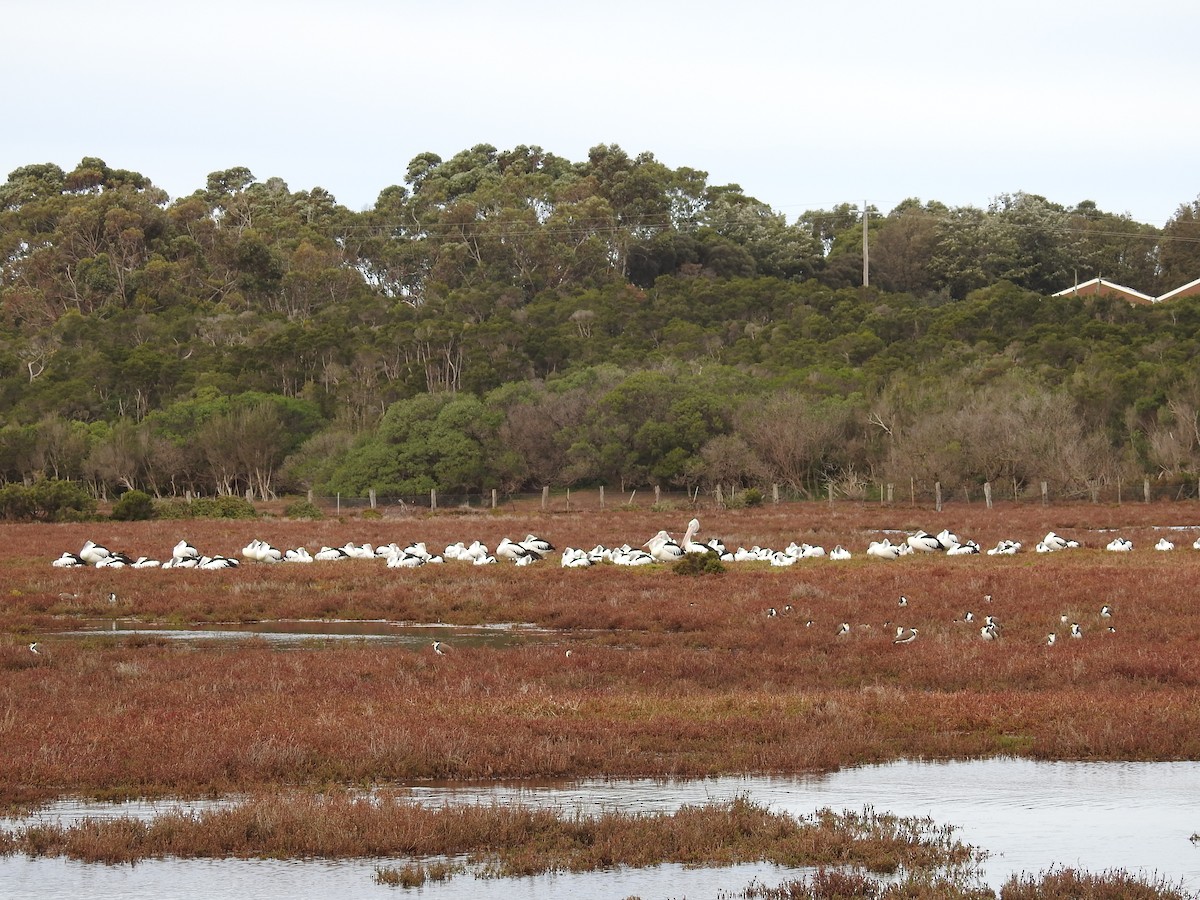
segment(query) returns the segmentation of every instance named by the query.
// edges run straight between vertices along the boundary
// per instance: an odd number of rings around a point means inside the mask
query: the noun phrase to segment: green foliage
[[[672,572],[677,575],[688,576],[695,576],[725,573],[726,569],[715,550],[704,553],[686,553],[676,562],[672,566]]]
[[[260,516],[251,502],[240,497],[226,495],[213,498],[198,498],[191,500],[173,499],[156,503],[156,513],[159,518],[184,519],[193,518],[254,519]]]
[[[111,518],[122,521],[130,521],[152,519],[155,515],[155,507],[153,498],[148,494],[138,490],[131,490],[124,493],[113,506]]]
[[[324,518],[324,515],[320,508],[305,499],[288,504],[283,510],[284,516],[291,519],[306,519],[315,520]]]
[[[34,520],[59,522],[85,520],[95,515],[96,501],[86,489],[78,483],[56,479],[41,479],[28,486],[12,483],[0,488],[0,518],[25,521]]]

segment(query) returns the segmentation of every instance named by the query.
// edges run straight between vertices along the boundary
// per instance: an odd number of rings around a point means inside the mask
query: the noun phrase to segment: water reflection
[[[867,806],[905,816],[931,816],[936,823],[959,826],[957,837],[991,852],[983,867],[987,883],[996,889],[1014,872],[1038,873],[1054,866],[1070,866],[1096,872],[1116,868],[1182,882],[1192,891],[1200,890],[1200,849],[1188,839],[1200,829],[1200,763],[1070,763],[1005,759],[939,763],[904,762],[845,770],[822,778],[734,777],[676,782],[647,781],[588,781],[565,784],[418,785],[406,788],[413,799],[423,803],[516,803],[572,810],[672,811],[680,806],[744,795],[777,810],[803,816],[823,807],[858,811]],[[61,860],[0,859],[0,883],[13,888],[13,896],[114,898],[163,896],[185,882],[188,897],[244,895],[297,898],[390,896],[371,880],[376,866],[398,861],[306,862],[212,861],[152,861],[132,868],[85,865]],[[799,875],[798,871],[762,864],[718,869],[685,869],[675,866],[486,882],[487,896],[530,900],[566,896],[584,898],[714,896],[720,891],[740,891],[754,878],[770,886]],[[469,875],[421,888],[418,896],[438,900],[476,897],[483,885]],[[88,813],[89,807],[58,803],[37,817],[69,820]],[[151,815],[164,807],[144,805],[105,807],[111,812]]]
[[[179,641],[195,645],[217,642],[232,642],[256,638],[277,646],[288,647],[327,641],[357,641],[395,645],[424,649],[435,639],[469,646],[501,648],[552,637],[553,632],[527,624],[506,623],[476,626],[400,623],[377,620],[276,620],[242,623],[193,624],[186,627],[164,623],[150,623],[133,620],[84,620],[78,629],[55,633],[57,637],[81,638],[105,635],[124,638],[137,637]]]

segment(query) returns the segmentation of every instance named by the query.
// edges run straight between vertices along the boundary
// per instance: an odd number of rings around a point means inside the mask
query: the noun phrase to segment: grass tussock
[[[216,810],[166,814],[150,819],[89,819],[68,826],[41,824],[24,827],[6,836],[5,851],[38,856],[63,856],[88,862],[125,863],[160,857],[254,857],[258,858],[465,857],[488,876],[507,877],[558,871],[588,871],[617,866],[647,866],[670,862],[692,865],[725,865],[762,859],[789,866],[855,866],[878,872],[963,865],[973,860],[973,851],[927,820],[882,815],[822,812],[797,819],[742,798],[656,814],[603,813],[596,816],[508,806],[425,807],[387,796],[364,798],[338,794],[324,797],[272,796]],[[384,876],[389,882],[410,886],[449,870],[414,864]]]

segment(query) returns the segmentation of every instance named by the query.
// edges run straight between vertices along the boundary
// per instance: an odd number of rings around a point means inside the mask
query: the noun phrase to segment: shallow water
[[[984,863],[985,881],[996,889],[1012,874],[1068,866],[1098,872],[1117,867],[1183,884],[1200,892],[1200,847],[1189,840],[1200,828],[1200,763],[1069,763],[1003,759],[940,763],[905,762],[843,770],[821,778],[735,777],[693,781],[594,781],[549,785],[424,785],[408,788],[413,799],[425,803],[511,803],[585,810],[669,811],[684,805],[743,796],[799,816],[826,807],[859,811],[868,806],[903,816],[931,816],[936,823],[958,826],[957,837],[992,854]],[[373,884],[375,867],[401,861],[149,861],[133,867],[110,867],[50,859],[0,858],[0,896],[60,898],[218,897],[251,895],[263,898],[388,897],[398,890]],[[804,873],[767,864],[689,870],[678,866],[480,882],[467,874],[404,895],[441,900],[486,896],[519,900],[539,900],[567,896],[589,900],[630,897],[715,897],[719,891],[739,891],[754,879],[771,886]],[[69,820],[98,813],[152,815],[168,804],[107,805],[59,803],[35,818]]]
[[[229,642],[259,639],[279,647],[290,647],[330,641],[355,641],[385,644],[424,649],[435,639],[465,646],[507,647],[533,640],[545,640],[554,633],[528,624],[510,623],[476,626],[400,623],[377,620],[276,620],[242,623],[194,624],[186,627],[170,624],[117,619],[84,620],[78,629],[54,633],[55,637],[80,638],[104,635],[122,638],[147,637],[199,645],[215,642]]]

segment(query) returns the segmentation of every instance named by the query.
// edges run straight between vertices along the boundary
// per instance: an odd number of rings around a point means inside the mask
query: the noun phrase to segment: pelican
[[[508,538],[504,537],[496,547],[495,556],[505,558],[522,565],[526,565],[542,558],[540,553]]]
[[[898,602],[898,606],[903,607],[907,607],[909,602],[906,596],[901,595]]]
[[[1103,605],[1100,611],[1100,616],[1103,618],[1110,618],[1112,613],[1110,605]]]
[[[905,628],[898,626],[896,636],[893,642],[895,644],[907,644],[913,642],[916,638],[919,631],[915,628],[907,628],[908,634],[904,636]]]
[[[177,559],[196,558],[200,556],[199,550],[185,540],[181,540],[173,547],[172,554],[172,558]]]
[[[989,623],[980,628],[980,634],[982,639],[990,641],[996,639],[999,635],[999,631],[997,627],[994,623]]]
[[[522,546],[543,556],[555,550],[555,548],[549,541],[528,533],[524,540],[520,542]]]
[[[78,555],[85,562],[90,565],[96,565],[98,561],[110,555],[110,551],[106,548],[89,539],[83,546]]]
[[[841,636],[846,635],[850,633],[850,626],[848,622],[844,622],[840,624],[837,632],[837,636]]]
[[[844,560],[852,558],[851,552],[840,545],[838,545],[830,552],[829,557],[832,560]]]
[[[1077,623],[1071,623],[1070,638],[1082,638],[1083,634],[1080,627]]]
[[[642,546],[647,548],[649,554],[656,560],[662,562],[674,562],[683,557],[684,551],[681,545],[672,539],[668,532],[662,529]]]
[[[1170,551],[1175,549],[1175,545],[1165,537],[1162,537],[1155,545],[1155,550],[1162,551]]]
[[[958,555],[971,555],[980,553],[980,547],[975,541],[969,539],[965,544],[955,543],[948,546],[947,555],[957,556]]]
[[[1056,634],[1052,632],[1048,634],[1047,641],[1047,645],[1050,646],[1054,645],[1056,641]]]
[[[1195,549],[1200,550],[1200,538],[1196,538],[1198,539],[1193,543],[1193,549]]]
[[[766,617],[775,617],[778,615],[777,611],[775,607],[769,607],[766,612]]]
[[[28,645],[29,652],[35,655],[41,655],[39,650],[40,642],[33,642]]]
[[[915,550],[926,552],[932,552],[945,549],[941,541],[935,536],[923,531],[918,531],[906,538],[906,543]]]
[[[432,647],[435,653],[440,656],[444,656],[449,648],[450,647],[439,640],[434,640],[432,643]]]
[[[87,564],[83,558],[76,554],[68,552],[63,552],[63,554],[52,562],[52,566],[57,567],[79,567]]]
[[[867,550],[867,555],[877,557],[883,559],[895,559],[906,552],[901,548],[908,545],[893,545],[886,537],[881,541],[870,543]]]
[[[995,547],[987,551],[987,555],[1014,555],[1020,550],[1021,546],[1019,542],[1005,539],[1001,539]]]
[[[592,566],[593,562],[586,550],[568,547],[563,551],[560,563],[562,568],[580,568]]]
[[[1133,542],[1127,538],[1117,537],[1106,545],[1106,550],[1114,552],[1129,552],[1133,550]]]

